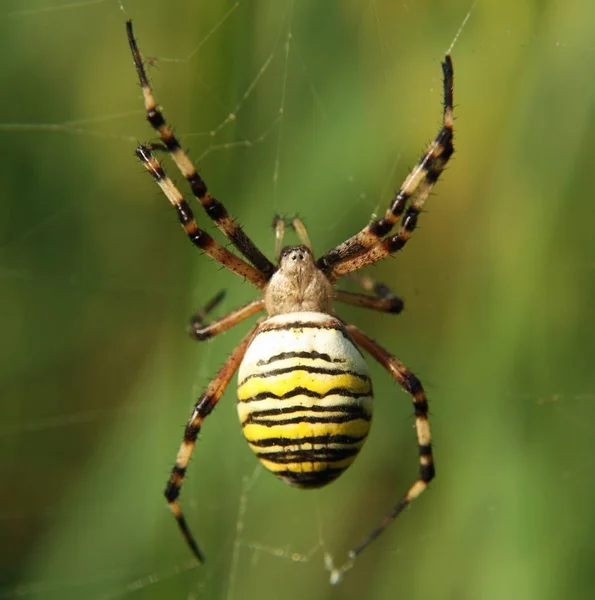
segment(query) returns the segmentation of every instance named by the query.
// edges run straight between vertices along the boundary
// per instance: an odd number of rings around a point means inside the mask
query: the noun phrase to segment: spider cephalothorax
[[[270,316],[286,313],[304,311],[316,311],[330,313],[332,306],[332,285],[322,271],[316,266],[312,253],[308,247],[304,245],[297,246],[287,246],[282,249],[280,256],[278,269],[273,275],[268,283],[265,293],[265,309]]]
[[[419,477],[379,526],[349,553],[352,559],[371,543],[405,507],[425,489],[434,475],[427,400],[422,385],[412,372],[357,327],[344,322],[334,314],[333,302],[341,302],[389,313],[400,313],[404,303],[384,285],[352,273],[401,249],[411,236],[423,205],[453,152],[453,66],[448,54],[442,65],[444,84],[443,127],[394,197],[384,215],[315,260],[305,228],[298,217],[289,221],[303,244],[281,248],[286,220],[275,218],[277,267],[263,254],[211,194],[156,106],[130,22],[127,23],[128,38],[141,85],[148,120],[161,139],[159,146],[140,146],[135,152],[171,202],[190,241],[216,261],[252,284],[262,294],[255,300],[208,325],[204,320],[221,298],[221,293],[192,318],[190,332],[195,340],[205,340],[264,310],[267,314],[242,339],[197,402],[188,423],[165,494],[181,530],[197,559],[204,558],[186,523],[178,499],[185,473],[201,426],[222,395],[234,375],[238,370],[238,413],[248,442],[265,467],[292,485],[306,488],[319,487],[333,480],[352,463],[368,434],[372,407],[372,384],[359,347],[371,354],[412,397],[419,454]],[[188,204],[151,152],[155,149],[167,150],[187,181],[196,199],[243,258],[225,248],[198,226]],[[366,295],[334,288],[336,281],[346,275],[364,288]]]

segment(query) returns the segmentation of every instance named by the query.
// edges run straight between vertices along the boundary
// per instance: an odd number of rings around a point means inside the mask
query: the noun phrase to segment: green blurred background
[[[157,59],[150,71],[157,98],[212,189],[270,257],[274,246],[269,224],[274,213],[301,213],[318,254],[347,237],[382,210],[441,122],[441,59],[471,6],[468,1],[243,0],[232,2],[124,0],[125,15],[115,1],[4,0],[0,8],[2,184],[0,255],[2,342],[2,397],[0,419],[0,598],[63,599],[77,598],[348,599],[592,599],[594,586],[595,428],[594,334],[595,252],[592,159],[595,130],[595,4],[586,0],[478,1],[454,49],[457,152],[405,252],[368,271],[406,297],[406,310],[399,318],[338,306],[339,315],[360,325],[422,377],[431,402],[437,478],[429,490],[362,555],[339,587],[329,587],[324,552],[338,562],[382,517],[417,476],[417,459],[410,400],[378,366],[372,366],[378,403],[371,437],[356,464],[328,489],[308,493],[289,488],[259,469],[241,434],[231,388],[205,426],[183,490],[182,505],[209,562],[199,568],[193,563],[161,495],[193,403],[251,323],[204,344],[193,343],[184,333],[189,315],[221,288],[229,289],[220,315],[255,297],[252,288],[196,252],[185,238],[168,203],[132,155],[137,142],[155,137],[146,122],[124,31],[126,15],[133,18],[143,54]],[[201,224],[214,229],[197,209]]]

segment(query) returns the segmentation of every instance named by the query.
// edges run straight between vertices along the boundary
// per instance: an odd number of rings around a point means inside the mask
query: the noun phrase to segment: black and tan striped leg
[[[161,165],[146,146],[139,146],[136,151],[137,156],[153,177],[163,192],[177,211],[179,220],[187,235],[192,243],[223,266],[247,280],[260,290],[264,290],[267,280],[266,275],[228,250],[211,237],[208,233],[198,227],[191,209],[173,182],[166,174]]]
[[[361,307],[394,314],[398,314],[403,310],[404,304],[403,299],[392,292],[385,284],[378,282],[367,276],[361,276],[352,274],[348,277],[367,291],[376,295],[372,296],[362,294],[354,293],[342,290],[334,290],[334,300]]]
[[[415,421],[419,452],[419,477],[395,506],[378,527],[373,530],[363,541],[350,552],[350,559],[356,558],[372,541],[378,537],[399,514],[415,499],[423,492],[435,474],[428,417],[428,402],[421,383],[415,375],[397,359],[391,355],[376,342],[356,327],[352,325],[347,325],[348,330],[355,342],[374,357],[413,398]]]
[[[205,323],[206,312],[203,310],[192,317],[189,331],[192,338],[198,341],[204,341],[224,332],[265,308],[264,298],[262,297],[255,300],[208,324]]]
[[[133,33],[132,22],[128,21],[126,25],[129,43],[142,90],[148,121],[157,133],[179,169],[189,184],[194,195],[217,226],[241,253],[251,263],[268,278],[277,268],[267,259],[231,216],[222,204],[210,194],[204,181],[197,172],[191,160],[182,148],[164,118],[154,99],[136,40]]]
[[[192,415],[185,428],[184,438],[177,455],[176,461],[165,490],[165,496],[183,534],[193,553],[200,562],[204,562],[204,556],[191,533],[182,512],[178,499],[188,464],[192,455],[197,437],[201,429],[204,420],[210,414],[221,397],[239,366],[249,345],[259,326],[257,323],[234,350],[223,366],[196,404]]]
[[[379,260],[385,255],[375,255],[374,261],[367,255],[393,228],[402,217],[400,231],[389,239],[393,240],[391,252],[398,250],[406,243],[415,227],[422,208],[432,189],[454,151],[453,142],[453,67],[450,55],[446,55],[442,64],[444,88],[444,102],[443,127],[395,196],[384,216],[374,221],[355,235],[324,254],[317,262],[317,266],[332,280]],[[369,258],[364,261],[360,257]]]

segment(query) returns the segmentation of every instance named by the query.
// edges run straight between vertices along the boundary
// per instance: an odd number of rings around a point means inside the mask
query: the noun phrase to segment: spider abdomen
[[[372,413],[372,385],[365,361],[341,322],[331,315],[317,312],[297,312],[273,316],[263,323],[247,350],[238,374],[238,411],[244,433],[251,447],[266,468],[288,483],[299,487],[310,488],[323,486],[336,478],[352,463],[367,437]]]

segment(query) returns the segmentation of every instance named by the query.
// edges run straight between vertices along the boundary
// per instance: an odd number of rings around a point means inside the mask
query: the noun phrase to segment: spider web
[[[581,76],[595,60],[592,8],[585,3],[563,13],[553,2],[521,7],[511,2],[417,2],[201,2],[13,0],[0,8],[0,25],[6,45],[0,130],[6,151],[0,266],[4,300],[3,409],[0,423],[3,493],[0,598],[295,598],[299,597],[394,598],[397,588],[403,597],[558,598],[572,586],[574,598],[588,597],[593,487],[583,476],[592,464],[595,394],[589,358],[593,349],[592,286],[591,181],[587,174],[595,86]],[[192,344],[183,336],[188,317],[221,288],[229,290],[221,314],[255,297],[251,289],[189,248],[166,201],[131,156],[136,144],[151,139],[125,38],[124,19],[132,17],[158,101],[211,188],[269,257],[273,251],[272,214],[302,214],[318,254],[345,238],[382,210],[424,144],[438,130],[441,83],[439,60],[472,15],[454,50],[457,154],[405,255],[370,271],[406,298],[407,312],[398,319],[346,309],[340,315],[362,326],[421,376],[430,396],[439,476],[436,484],[358,560],[337,592],[328,590],[329,569],[341,567],[348,551],[379,521],[416,476],[416,449],[408,398],[375,365],[376,420],[367,446],[350,471],[329,488],[308,493],[286,487],[256,466],[238,428],[231,388],[207,421],[180,498],[185,514],[208,559],[202,567],[190,559],[161,495],[192,405],[248,326],[242,326],[208,344]],[[552,252],[569,207],[582,214],[564,248]],[[186,190],[172,163],[163,160],[169,174]],[[212,227],[196,209],[201,226]]]

